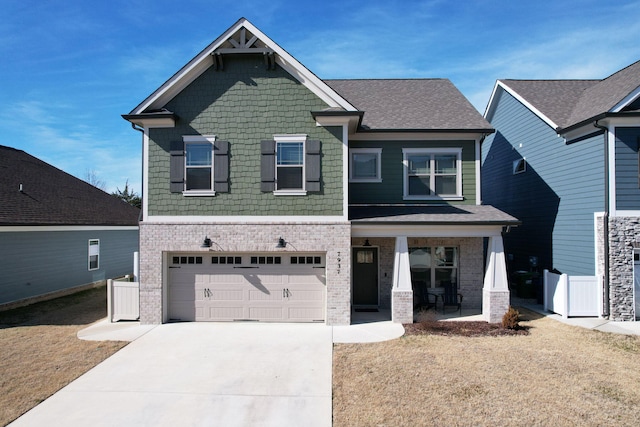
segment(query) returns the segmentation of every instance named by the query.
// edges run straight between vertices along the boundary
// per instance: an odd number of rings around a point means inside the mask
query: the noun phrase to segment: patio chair
[[[455,306],[458,310],[461,316],[461,308],[463,297],[457,290],[456,284],[449,281],[445,281],[440,284],[445,289],[441,296],[442,300],[442,305],[443,315],[445,312],[445,307],[450,306]]]
[[[427,309],[432,308],[436,309],[437,305],[438,295],[428,292],[425,282],[416,282],[414,289],[414,309]]]

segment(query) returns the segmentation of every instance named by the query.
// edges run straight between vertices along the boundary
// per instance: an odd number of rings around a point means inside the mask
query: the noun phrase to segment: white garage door
[[[290,255],[252,254],[173,254],[169,258],[168,309],[170,320],[189,321],[219,321],[252,320],[279,322],[324,322],[325,278],[325,257],[320,254]]]

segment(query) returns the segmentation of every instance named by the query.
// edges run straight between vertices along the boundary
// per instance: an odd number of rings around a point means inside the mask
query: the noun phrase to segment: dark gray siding
[[[138,250],[138,230],[100,230],[98,231],[60,231],[0,232],[0,304],[15,301],[111,278],[133,273],[133,253]],[[88,271],[88,243],[90,239],[100,239],[100,258],[98,270]]]
[[[497,99],[498,105],[490,121],[498,131],[486,139],[482,147],[482,188],[483,202],[501,209],[520,219],[524,223],[505,236],[505,250],[514,257],[509,263],[512,270],[529,269],[529,256],[538,256],[539,269],[554,268],[571,275],[595,275],[594,212],[604,211],[604,181],[603,136],[599,135],[568,145],[557,135],[555,131],[509,94],[502,92]],[[527,171],[521,174],[513,175],[513,161],[523,157],[527,160]]]
[[[615,130],[615,150],[616,160],[615,164],[616,188],[616,209],[623,210],[640,210],[640,193],[639,168],[638,147],[640,135],[640,127],[617,127]]]
[[[426,202],[413,200],[408,202],[403,200],[403,148],[462,148],[462,180],[464,201],[460,202],[452,202],[450,203],[476,204],[475,146],[475,140],[463,140],[459,141],[350,141],[350,148],[382,148],[381,165],[382,183],[349,183],[349,203],[360,204],[430,203]],[[436,200],[431,203],[443,203]]]

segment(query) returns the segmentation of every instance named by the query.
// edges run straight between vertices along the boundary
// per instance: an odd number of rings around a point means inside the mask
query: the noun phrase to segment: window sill
[[[303,190],[277,190],[273,192],[274,195],[279,196],[306,196],[307,192]]]
[[[403,200],[435,200],[456,201],[463,201],[465,197],[461,196],[405,196],[404,195]]]
[[[380,179],[375,178],[377,179],[350,179],[349,182],[352,183],[381,183],[382,181],[381,177]]]
[[[207,190],[201,190],[199,191],[184,191],[183,190],[182,195],[186,197],[211,197],[216,195],[215,191]]]

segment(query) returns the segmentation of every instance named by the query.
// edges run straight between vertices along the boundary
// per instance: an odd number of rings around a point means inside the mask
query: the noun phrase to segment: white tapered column
[[[408,248],[407,236],[396,236],[393,277],[392,300],[392,321],[398,323],[413,323],[413,296]]]
[[[502,236],[491,236],[489,239],[487,263],[484,280],[483,293],[483,316],[486,321],[490,323],[499,323],[509,307],[510,302],[505,255]]]

